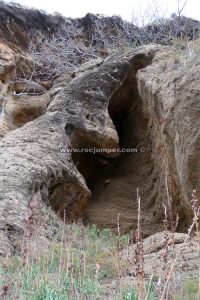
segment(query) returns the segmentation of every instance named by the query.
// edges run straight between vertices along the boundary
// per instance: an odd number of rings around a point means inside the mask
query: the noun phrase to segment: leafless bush
[[[138,27],[128,22],[124,21],[119,17],[104,17],[100,15],[95,15],[87,14],[85,18],[72,20],[73,19],[67,19],[57,32],[50,36],[38,33],[31,35],[29,49],[34,62],[35,62],[35,68],[33,73],[33,77],[39,77],[43,79],[49,79],[61,74],[73,72],[80,64],[92,59],[106,56],[112,51],[120,48],[124,48],[130,46],[136,46],[153,43],[169,44],[175,38],[182,38],[193,39],[198,36],[200,30],[200,26],[199,22],[194,20],[183,17],[174,17],[169,19],[159,18],[147,26]]]
[[[153,43],[157,43],[166,45],[171,43],[174,39],[178,39],[193,40],[199,36],[200,29],[200,25],[199,21],[184,17],[179,17],[174,15],[173,17],[168,19],[160,18],[149,24],[139,29],[136,39],[137,41],[137,45]]]
[[[35,63],[35,67],[33,73],[33,77],[39,77],[43,79],[49,79],[60,74],[73,71],[82,63],[89,60],[108,55],[109,51],[124,46],[129,46],[132,42],[133,30],[135,30],[135,26],[130,23],[122,21],[122,19],[118,17],[107,18],[99,15],[97,16],[89,14],[85,18],[73,20],[69,19],[66,20],[65,24],[60,27],[59,31],[50,36],[45,35],[37,32],[35,35],[31,35],[29,48],[32,58]]]
[[[64,34],[55,34],[53,37],[49,38],[42,36],[43,35],[37,37],[37,41],[35,44],[35,40],[31,41],[29,49],[33,60],[35,63],[35,68],[33,72],[33,77],[39,77],[43,79],[49,79],[65,72],[71,72],[76,68],[83,62],[90,59],[97,57],[94,50],[89,47],[86,47],[83,42],[78,40],[79,32],[76,32],[73,37],[69,31]]]

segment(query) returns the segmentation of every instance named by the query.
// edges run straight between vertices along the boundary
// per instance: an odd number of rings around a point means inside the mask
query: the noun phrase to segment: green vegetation
[[[40,240],[37,235],[33,235],[30,240],[25,241],[22,245],[22,253],[10,258],[1,258],[0,263],[0,299],[11,300],[9,299],[30,300],[63,300],[92,299],[135,300],[144,299],[138,296],[142,290],[138,286],[138,278],[143,285],[142,289],[145,294],[145,300],[154,300],[159,299],[158,294],[162,294],[163,284],[157,284],[157,282],[161,282],[159,278],[155,281],[151,275],[147,278],[128,275],[126,271],[127,261],[124,261],[120,254],[122,249],[127,247],[129,243],[129,237],[125,235],[114,234],[110,229],[99,229],[94,225],[85,228],[82,224],[72,224],[61,227],[58,231],[54,242],[51,242],[44,238]],[[199,283],[198,278],[185,280],[180,290],[179,286],[173,291],[167,289],[167,293],[172,294],[175,300],[187,300],[198,299],[198,295]],[[139,267],[140,261],[132,263]]]
[[[184,291],[185,291],[187,295],[193,297],[193,299],[197,296],[199,287],[199,283],[198,279],[188,279],[186,282]]]
[[[95,225],[88,227],[73,224],[61,229],[60,237],[62,242],[47,243],[46,248],[40,245],[39,241],[29,241],[28,250],[25,255],[16,256],[12,258],[2,260],[2,265],[0,271],[0,288],[2,298],[7,299],[47,300],[82,299],[99,299],[101,292],[101,281],[105,278],[117,277],[117,272],[115,259],[121,248],[127,246],[129,240],[127,235],[119,236],[114,234],[108,229],[99,230]]]

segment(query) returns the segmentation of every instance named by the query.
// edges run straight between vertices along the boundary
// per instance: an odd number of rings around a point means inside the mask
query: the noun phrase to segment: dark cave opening
[[[144,64],[136,62],[130,69],[124,82],[112,96],[109,103],[108,111],[119,137],[119,145],[121,149],[134,149],[135,151],[127,151],[114,158],[102,154],[84,153],[72,153],[72,158],[76,167],[85,179],[87,186],[91,192],[91,198],[87,208],[83,210],[82,220],[84,224],[94,224],[100,228],[110,228],[115,231],[117,230],[117,220],[119,215],[120,229],[122,233],[129,233],[136,230],[137,222],[137,206],[136,197],[137,189],[139,189],[141,199],[143,235],[145,237],[159,231],[163,231],[163,219],[160,217],[161,213],[160,206],[156,203],[160,203],[159,184],[159,171],[155,168],[151,153],[151,138],[148,132],[148,120],[145,116],[142,110],[142,102],[139,95],[136,74],[138,69],[144,67]],[[94,143],[83,135],[77,133],[73,144],[80,148],[87,148],[94,147]],[[69,193],[70,187],[66,186],[64,192]],[[61,192],[60,199],[62,198],[63,192]]]
[[[117,90],[110,100],[108,111],[116,130],[119,137],[119,144],[120,148],[132,147],[136,146],[137,142],[137,138],[132,136],[130,140],[130,134],[127,134],[127,132],[132,125],[131,116],[135,114],[135,110],[137,110],[139,97],[138,94],[135,70],[131,70],[128,75],[122,86]],[[98,173],[109,173],[108,169],[122,159],[122,157],[129,156],[130,154],[123,153],[119,156],[115,158],[107,157],[101,154],[81,153],[72,153],[73,160],[79,171],[84,177],[89,188],[92,190],[99,175],[95,176],[95,170],[98,170]],[[78,147],[83,148],[92,147],[89,142],[83,138],[79,136],[78,139]]]
[[[110,100],[109,107],[109,114],[114,124],[119,137],[119,144],[121,149],[134,149],[136,152],[131,152],[121,153],[120,157],[112,158],[106,157],[99,154],[73,154],[73,159],[79,171],[84,177],[88,186],[91,191],[91,200],[89,205],[84,214],[83,219],[83,224],[95,224],[100,228],[110,228],[117,231],[117,219],[120,214],[120,227],[122,233],[126,233],[136,229],[137,219],[137,213],[136,192],[139,187],[142,202],[142,208],[143,212],[142,221],[144,230],[143,235],[148,236],[158,231],[163,229],[163,222],[155,218],[154,204],[157,196],[157,174],[154,174],[154,167],[150,149],[151,141],[148,135],[148,121],[143,114],[141,106],[141,101],[138,90],[136,75],[136,70],[140,67],[134,65],[128,74],[123,84],[115,93]],[[145,149],[145,152],[140,152],[141,147]],[[81,146],[86,147],[85,140]]]
[[[128,129],[127,127],[129,126],[125,120],[128,120],[130,114],[133,114],[133,111],[137,105],[138,99],[138,94],[135,69],[135,66],[130,70],[123,84],[114,94],[111,98],[109,104],[108,111],[116,130],[119,137],[119,144],[120,148],[128,146],[132,146],[137,142],[129,139],[129,136],[125,134]],[[97,168],[99,172],[103,172],[107,169],[106,166],[114,165],[116,161],[120,160],[122,155],[116,158],[110,158],[105,156],[101,154],[81,153],[72,153],[73,160],[79,171],[84,177],[89,188],[93,191],[93,185],[95,185],[96,176],[94,175]],[[73,144],[77,144],[79,148],[86,148],[95,146],[90,144],[90,141],[85,140],[85,138],[78,136]],[[124,157],[127,154],[123,154]]]

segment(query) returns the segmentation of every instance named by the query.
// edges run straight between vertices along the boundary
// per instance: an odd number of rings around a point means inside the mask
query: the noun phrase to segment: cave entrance
[[[136,193],[138,187],[141,198],[142,214],[143,236],[148,236],[158,231],[163,229],[163,221],[154,220],[155,211],[154,210],[154,203],[157,195],[156,178],[157,174],[154,174],[154,166],[151,157],[151,141],[147,131],[148,121],[142,112],[141,101],[138,91],[136,76],[137,70],[143,67],[142,60],[137,62],[129,72],[126,79],[123,84],[110,99],[109,112],[119,136],[120,148],[127,149],[127,153],[122,153],[118,158],[107,158],[97,154],[75,154],[73,158],[79,170],[83,175],[92,194],[90,204],[85,213],[83,220],[84,224],[95,224],[100,228],[108,228],[117,229],[117,220],[119,215],[121,233],[126,233],[136,229],[137,223],[137,212]],[[129,149],[134,149],[132,153]]]

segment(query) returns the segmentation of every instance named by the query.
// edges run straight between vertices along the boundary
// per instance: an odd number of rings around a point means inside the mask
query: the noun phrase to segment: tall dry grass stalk
[[[173,272],[174,270],[179,257],[180,257],[184,247],[188,241],[191,236],[192,236],[192,233],[196,228],[197,232],[195,233],[198,233],[199,224],[198,226],[199,221],[200,209],[196,195],[196,190],[193,190],[191,204],[192,209],[193,213],[193,219],[192,223],[188,229],[188,232],[186,237],[184,241],[179,249],[180,250],[176,252],[174,259],[170,267],[170,269],[164,285],[160,300],[165,300],[166,298],[166,294],[169,282],[173,275]],[[198,294],[199,296],[199,291]]]
[[[139,194],[139,190],[137,187],[137,204],[138,210],[137,221],[136,240],[135,259],[136,274],[137,284],[137,290],[138,300],[142,300],[145,299],[145,287],[144,268],[144,261],[143,242],[142,236],[141,219],[141,200]]]

